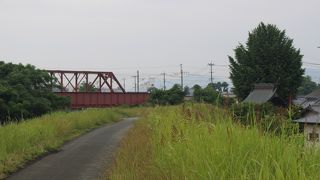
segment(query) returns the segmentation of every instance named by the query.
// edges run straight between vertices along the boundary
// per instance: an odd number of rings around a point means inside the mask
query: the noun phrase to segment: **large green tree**
[[[6,63],[0,61],[0,123],[7,121],[13,121],[36,116],[58,109],[64,108],[70,104],[70,100],[64,97],[60,97],[56,95],[52,92],[52,80],[49,74],[42,70],[37,69],[33,66],[29,65]]]
[[[303,55],[301,55],[300,50],[295,48],[293,45],[293,39],[289,38],[284,30],[279,29],[274,25],[261,23],[251,32],[249,32],[249,36],[245,45],[241,44],[235,49],[235,58],[229,56],[230,66],[230,77],[234,86],[234,92],[240,99],[244,99],[250,92],[254,83],[275,83],[278,89],[278,93],[284,100],[288,100],[291,97],[295,97],[297,93],[297,89],[301,84],[304,72],[302,68],[302,59]]]

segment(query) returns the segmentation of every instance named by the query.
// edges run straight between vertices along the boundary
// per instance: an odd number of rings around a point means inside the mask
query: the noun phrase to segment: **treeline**
[[[166,90],[160,89],[158,89],[154,87],[149,89],[150,95],[150,103],[154,105],[176,105],[181,103],[185,101],[185,97],[196,102],[203,102],[213,104],[219,104],[226,103],[230,104],[230,103],[234,102],[234,100],[230,98],[225,98],[220,94],[223,92],[227,92],[228,90],[228,84],[225,82],[219,82],[217,83],[210,83],[205,87],[203,88],[199,85],[194,85],[191,89],[187,86],[182,89],[180,85],[176,84],[170,89]]]
[[[27,65],[7,63],[0,61],[0,123],[11,121],[17,121],[23,119],[41,115],[54,110],[61,109],[68,107],[70,103],[69,99],[64,97],[60,97],[56,95],[52,92],[52,87],[56,85],[51,83],[53,79],[51,77],[46,71],[40,70],[31,65]]]
[[[172,88],[168,90],[158,89],[154,87],[153,87],[148,90],[150,93],[150,101],[152,104],[163,105],[174,105],[179,104],[183,102],[184,98],[187,93],[186,91],[182,90],[181,86],[177,84],[175,84]]]

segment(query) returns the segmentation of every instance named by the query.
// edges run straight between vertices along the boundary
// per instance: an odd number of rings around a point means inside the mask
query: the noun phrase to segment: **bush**
[[[241,124],[235,123],[225,110],[206,104],[199,104],[192,103],[179,106],[150,108],[148,112],[132,132],[126,141],[121,145],[111,176],[105,179],[218,179],[312,179],[320,179],[320,155],[318,146],[304,146],[305,140],[304,136],[299,134],[294,134],[290,136],[271,133],[261,133],[261,130],[256,127],[244,127]],[[266,108],[272,108],[267,105]]]
[[[52,92],[52,87],[56,85],[51,81],[54,81],[49,74],[45,71],[37,69],[33,66],[29,65],[23,66],[25,65],[19,64],[5,63],[0,61],[0,124],[9,121],[14,121],[22,119],[41,115],[48,112],[67,107],[70,103],[69,99],[64,97],[60,97],[56,95]]]
[[[208,86],[202,89],[199,85],[196,85],[193,87],[194,91],[194,97],[193,97],[196,102],[204,102],[212,104],[217,103],[221,103],[221,98],[219,97],[220,95],[211,84],[208,84]]]
[[[292,123],[292,118],[291,112],[281,107],[277,107],[270,103],[260,104],[262,105],[247,103],[242,103],[238,104],[232,104],[232,111],[233,119],[243,125],[248,126],[256,126],[265,132],[269,132],[272,131],[278,133],[296,133],[298,129],[296,125]]]
[[[171,89],[167,90],[163,90],[155,88],[153,88],[149,89],[150,95],[150,99],[149,101],[154,105],[174,105],[182,103],[184,99],[185,93],[181,88],[179,85],[175,84]]]

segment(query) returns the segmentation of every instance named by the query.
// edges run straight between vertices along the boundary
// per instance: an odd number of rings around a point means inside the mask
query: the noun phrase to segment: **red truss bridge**
[[[61,96],[67,96],[71,98],[71,108],[77,108],[100,107],[107,107],[123,105],[137,105],[145,103],[149,99],[149,94],[145,92],[126,92],[116,77],[112,72],[85,71],[76,71],[54,70],[46,70],[56,81],[51,83],[58,86],[52,88],[55,93]]]

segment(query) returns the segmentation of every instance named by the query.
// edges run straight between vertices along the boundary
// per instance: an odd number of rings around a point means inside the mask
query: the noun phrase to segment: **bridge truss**
[[[143,104],[149,98],[149,94],[141,92],[137,93],[130,92],[126,92],[116,77],[113,72],[86,71],[76,71],[54,70],[47,70],[53,79],[52,84],[52,90],[57,94],[61,96],[66,96],[71,98],[71,108],[77,108],[100,107],[107,107],[123,105],[136,105]]]

